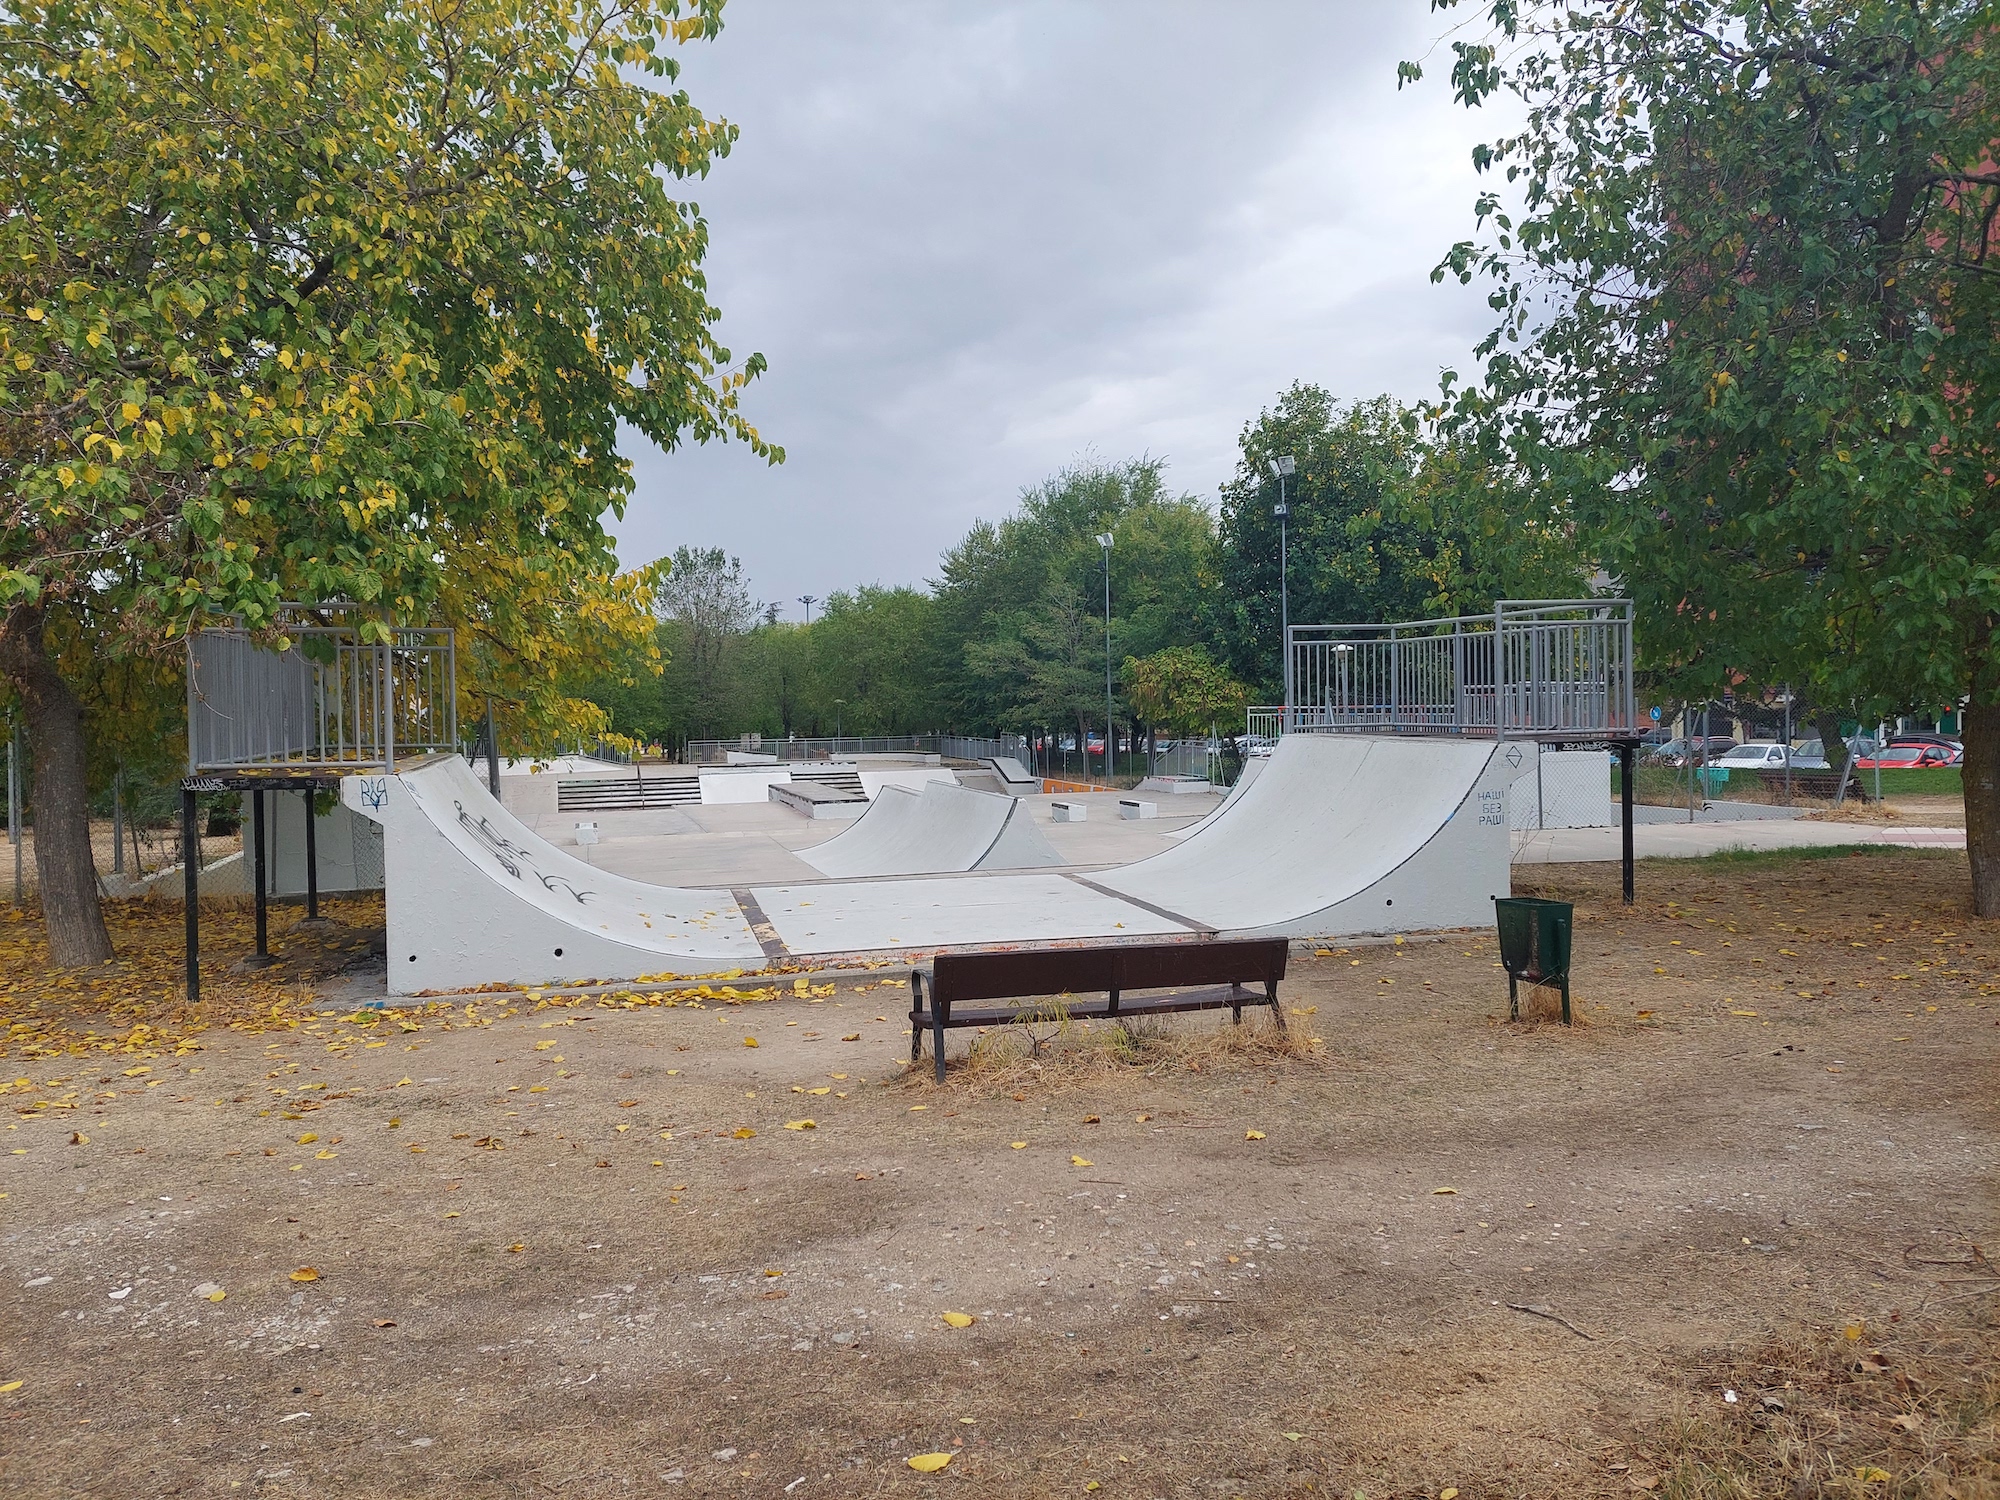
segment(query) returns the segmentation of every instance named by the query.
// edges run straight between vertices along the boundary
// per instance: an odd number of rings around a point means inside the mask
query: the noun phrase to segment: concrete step
[[[558,782],[557,807],[558,812],[636,810],[698,805],[702,801],[698,776],[692,774],[635,778],[568,779]]]

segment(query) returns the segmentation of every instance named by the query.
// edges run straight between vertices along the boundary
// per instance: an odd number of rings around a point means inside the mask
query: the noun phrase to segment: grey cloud
[[[1497,123],[1456,110],[1440,81],[1397,93],[1395,62],[1428,50],[1436,24],[1420,0],[1326,3],[857,3],[853,0],[732,0],[721,40],[682,52],[690,95],[743,130],[734,153],[691,190],[711,223],[710,284],[733,352],[763,351],[772,369],[745,393],[751,420],[790,455],[777,470],[730,445],[663,453],[628,434],[638,488],[618,533],[625,562],[644,562],[686,541],[740,553],[762,597],[784,600],[863,582],[919,582],[974,518],[1004,515],[1020,490],[1082,453],[1165,455],[1175,484],[1206,496],[1230,473],[1238,429],[1293,379],[1315,380],[1344,395],[1432,393],[1441,365],[1462,365],[1489,318],[1477,291],[1431,285],[1429,269],[1470,226],[1470,147]]]

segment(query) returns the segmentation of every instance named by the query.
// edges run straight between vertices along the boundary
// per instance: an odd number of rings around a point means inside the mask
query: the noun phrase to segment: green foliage
[[[1483,240],[1457,245],[1437,274],[1486,278],[1497,318],[1476,383],[1451,389],[1448,428],[1568,514],[1642,607],[1642,648],[1665,693],[1714,697],[1738,671],[1871,716],[1902,704],[2000,692],[1992,628],[2000,605],[2000,530],[1992,522],[2000,369],[1995,92],[2000,76],[1992,6],[1932,0],[1603,0],[1582,2],[1494,4],[1489,38],[1457,43],[1452,86],[1469,106],[1506,91],[1525,105],[1525,126],[1477,154],[1505,183],[1479,200]]]
[[[662,445],[732,435],[779,459],[737,412],[738,392],[763,361],[738,366],[714,340],[702,273],[705,225],[667,184],[703,173],[734,137],[673,88],[672,45],[716,33],[720,7],[709,0],[526,4],[511,0],[413,10],[360,0],[315,7],[228,0],[193,11],[106,0],[91,6],[17,5],[0,22],[0,172],[12,189],[0,244],[0,605],[39,604],[106,632],[93,651],[154,645],[203,616],[235,612],[258,626],[282,597],[379,604],[383,622],[440,618],[467,628],[471,673],[530,718],[561,669],[642,630],[643,585],[618,577],[602,519],[630,489],[615,437],[624,422]]]
[[[997,524],[981,522],[945,556],[937,585],[933,659],[952,723],[972,731],[1082,725],[1102,718],[1105,679],[1104,556],[1097,535],[1111,533],[1112,661],[1185,642],[1199,627],[1213,541],[1212,518],[1197,500],[1167,493],[1161,460],[1141,459],[1118,464],[1079,463],[1024,492],[1018,512]]]
[[[1216,731],[1232,735],[1238,727],[1249,700],[1249,690],[1209,657],[1199,645],[1166,648],[1141,659],[1128,657],[1123,665],[1127,696],[1136,718],[1180,736],[1197,736]]]
[[[1384,396],[1343,405],[1319,386],[1297,383],[1243,430],[1237,473],[1223,488],[1216,590],[1211,601],[1213,631],[1231,668],[1273,702],[1281,682],[1279,486],[1268,465],[1281,455],[1294,457],[1298,472],[1287,480],[1290,620],[1295,624],[1379,622],[1488,610],[1497,597],[1572,597],[1581,592],[1588,571],[1562,518],[1537,511],[1507,465],[1453,444],[1428,450],[1419,438],[1421,414]]]

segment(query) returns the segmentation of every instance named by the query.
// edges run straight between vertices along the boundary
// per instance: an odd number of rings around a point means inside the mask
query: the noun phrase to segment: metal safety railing
[[[1291,627],[1292,700],[1282,715],[1283,729],[1558,739],[1630,737],[1639,733],[1633,685],[1632,604],[1622,599],[1501,601],[1491,614],[1402,623]]]
[[[393,769],[398,756],[445,752],[459,747],[454,631],[447,628],[395,628],[384,641],[365,640],[350,607],[286,610],[273,628],[286,642],[282,650],[236,625],[199,630],[189,635],[187,680],[189,769],[192,773],[258,766],[378,765]]]

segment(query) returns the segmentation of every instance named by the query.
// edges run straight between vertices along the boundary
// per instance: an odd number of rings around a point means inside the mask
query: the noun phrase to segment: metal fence
[[[1291,627],[1292,701],[1282,719],[1289,730],[1535,737],[1549,739],[1635,736],[1639,732],[1633,688],[1632,605],[1628,600],[1502,601],[1490,615],[1401,623]]]
[[[318,623],[328,612],[315,611],[280,620],[278,627],[291,643],[277,651],[237,625],[193,632],[188,643],[189,772],[261,765],[394,765],[396,756],[447,751],[459,748],[454,634],[446,628],[395,629],[387,642],[364,641],[358,623]]]
[[[948,759],[975,761],[998,756],[1023,757],[1029,744],[1024,736],[1006,735],[993,738],[932,734],[892,736],[776,737],[746,735],[724,740],[690,740],[686,747],[686,763],[698,765],[726,764],[731,754],[768,755],[781,762],[846,759],[859,755],[936,754]]]

